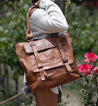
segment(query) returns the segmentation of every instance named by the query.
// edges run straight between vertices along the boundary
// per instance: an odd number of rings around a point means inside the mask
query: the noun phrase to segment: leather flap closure
[[[48,38],[35,41],[32,41],[31,43],[35,44],[34,45],[30,45],[30,43],[31,42],[28,42],[24,44],[24,48],[26,53],[33,53],[33,51],[32,46],[36,46],[35,47],[38,52],[45,50],[49,50],[47,49],[53,48],[57,46],[56,39],[55,41],[54,37],[50,37]]]
[[[46,50],[57,46],[56,41],[54,37],[48,37],[48,38],[35,41],[34,44],[35,42],[35,46],[38,52],[39,51]]]
[[[33,53],[33,50],[29,43],[25,43],[24,46],[25,52],[28,53]]]

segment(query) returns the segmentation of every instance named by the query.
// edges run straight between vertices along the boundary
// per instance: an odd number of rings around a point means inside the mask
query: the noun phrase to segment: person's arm
[[[49,17],[48,23],[50,19],[50,24],[54,24],[53,25],[64,30],[67,30],[68,29],[68,25],[64,15],[63,14],[61,10],[58,6],[58,5],[53,2],[49,0],[40,0],[39,7],[42,8],[48,13]]]
[[[63,14],[61,10],[56,4],[49,0],[40,0],[39,7],[41,9],[37,9],[36,12],[35,10],[30,19],[31,27],[33,22],[35,23],[35,27],[43,33],[55,33],[60,32],[67,31],[68,27],[68,25],[64,15]]]

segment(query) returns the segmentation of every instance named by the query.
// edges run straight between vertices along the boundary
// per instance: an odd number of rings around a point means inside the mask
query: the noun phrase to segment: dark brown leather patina
[[[79,78],[79,76],[76,63],[74,59],[73,53],[72,46],[71,47],[72,40],[69,35],[70,34],[66,33],[62,35],[54,34],[53,36],[38,40],[35,41],[32,39],[27,42],[18,43],[14,45],[16,54],[18,55],[19,60],[22,67],[26,73],[26,77],[27,83],[30,88],[30,91],[33,93],[37,91],[39,91],[43,89],[48,89],[73,81]],[[28,39],[33,37],[33,36],[30,30],[29,25],[29,20],[30,12],[32,8],[31,8],[28,13],[27,22],[27,34],[26,38]]]

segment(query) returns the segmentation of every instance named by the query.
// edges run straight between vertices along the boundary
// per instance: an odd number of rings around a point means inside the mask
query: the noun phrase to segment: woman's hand
[[[39,7],[40,1],[41,0],[38,0],[35,4],[36,7]]]
[[[34,5],[35,8],[32,9],[30,15],[31,16],[33,12],[39,8],[39,6],[40,0],[38,0]]]

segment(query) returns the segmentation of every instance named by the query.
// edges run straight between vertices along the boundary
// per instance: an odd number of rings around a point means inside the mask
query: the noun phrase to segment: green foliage
[[[80,91],[81,97],[82,102],[86,105],[88,105],[97,106],[98,102],[98,89],[97,84],[98,86],[97,79],[98,76],[97,75],[91,74],[92,75],[88,75],[83,78],[83,87]]]
[[[81,54],[83,52],[88,52],[92,51],[98,53],[98,48],[97,50],[98,42],[98,36],[97,38],[98,31],[97,33],[98,29],[98,20],[97,16],[98,16],[97,12],[98,10],[92,10],[92,11],[87,9],[83,7],[75,6],[77,5],[72,3],[69,8],[67,8],[66,12],[66,16],[69,24],[69,28],[68,32],[69,32],[73,39],[73,47],[75,54]]]
[[[89,73],[86,72],[90,69],[86,69],[88,68],[88,65],[85,69],[85,65],[84,67],[83,64],[78,67],[79,72],[81,73],[83,86],[81,90],[80,89],[81,98],[82,102],[86,105],[84,106],[97,106],[98,104],[98,68],[97,70],[98,66],[98,63],[97,65],[98,60],[96,57],[95,61],[91,61],[90,54],[88,59],[87,57],[86,59],[90,60],[84,64],[88,64],[92,67],[91,68]],[[94,60],[93,56],[92,59],[93,60]],[[85,75],[84,73],[85,71]]]
[[[80,82],[79,78],[76,83],[75,81],[73,82],[71,82],[67,84],[63,85],[64,88],[75,92],[76,89],[76,93],[79,93],[80,88],[81,90],[82,85],[79,83],[77,87],[76,84],[78,82]]]
[[[62,101],[58,103],[57,106],[67,106],[68,103],[69,105],[69,95],[68,95],[65,97],[66,101],[62,100],[60,100]]]
[[[6,95],[6,99],[12,97],[13,96],[12,91],[11,93],[8,89],[4,88],[5,90]],[[1,105],[0,106],[13,106],[13,104],[14,106],[13,101],[10,101],[6,103]],[[3,93],[0,92],[0,102],[4,101],[3,100],[3,95],[4,97]]]
[[[56,106],[67,106],[68,103],[69,105],[69,102],[65,102],[63,101],[57,104],[59,105]]]
[[[13,76],[14,80],[17,80],[20,74],[23,74],[23,72],[19,64],[19,62],[16,55],[15,54],[12,50],[13,48],[13,44],[17,42],[20,42],[25,40],[26,24],[26,20],[27,12],[29,8],[30,4],[30,1],[24,0],[19,0],[21,1],[16,1],[12,3],[11,1],[6,5],[5,3],[4,8],[4,12],[3,16],[1,16],[0,24],[3,24],[0,27],[0,63],[5,63],[9,65],[14,72]],[[9,8],[10,7],[12,8]]]

